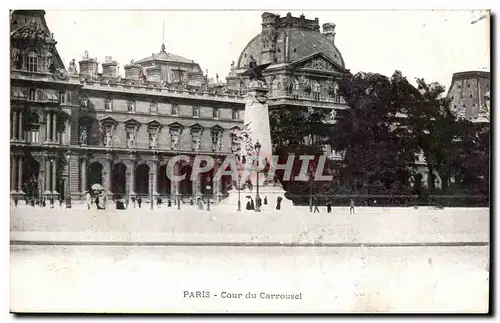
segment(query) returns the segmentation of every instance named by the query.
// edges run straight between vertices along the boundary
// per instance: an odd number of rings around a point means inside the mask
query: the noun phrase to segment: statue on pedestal
[[[80,129],[80,144],[82,144],[86,145],[87,143],[87,128],[84,126],[83,125]]]
[[[150,148],[155,149],[157,148],[157,134],[155,133],[151,133],[150,138]]]
[[[178,150],[179,148],[179,133],[177,132],[173,132],[171,136],[172,136],[171,141],[171,149]]]
[[[221,138],[222,137],[219,136],[215,137],[213,143],[213,147],[214,151],[221,151]]]
[[[12,51],[12,67],[15,68],[19,68],[20,58],[20,50],[16,48],[13,48]]]
[[[128,132],[128,147],[130,148],[134,148],[135,146],[135,132],[131,131],[132,132]]]
[[[251,55],[247,70],[240,75],[243,76],[249,76],[250,82],[251,84],[255,84],[259,87],[265,87],[266,82],[262,74],[262,71],[266,69],[271,63],[264,64],[260,65],[258,65],[253,55]],[[256,81],[257,82],[252,82],[252,81]]]
[[[111,130],[107,130],[106,133],[106,137],[105,146],[107,147],[111,147],[112,143],[112,134]]]
[[[201,149],[201,138],[199,137],[198,136],[195,140],[194,146],[194,150],[196,151],[200,151]]]
[[[68,71],[68,72],[72,74],[78,74],[76,63],[76,60],[74,59],[73,58],[69,64]]]

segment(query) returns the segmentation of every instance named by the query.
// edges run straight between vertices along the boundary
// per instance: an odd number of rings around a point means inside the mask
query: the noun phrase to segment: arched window
[[[39,70],[38,61],[38,56],[36,52],[32,51],[30,51],[27,55],[27,67],[28,71],[32,72],[36,72]]]

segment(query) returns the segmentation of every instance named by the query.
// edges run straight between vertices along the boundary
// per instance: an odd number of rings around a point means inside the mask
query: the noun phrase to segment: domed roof
[[[320,52],[344,69],[345,67],[344,61],[340,52],[334,43],[332,38],[326,36],[320,32],[301,28],[292,28],[287,30],[283,28],[279,28],[277,32],[275,58],[273,64],[284,63],[290,63],[309,56],[315,53]],[[262,63],[262,51],[263,49],[262,34],[259,34],[250,41],[244,49],[239,58],[237,68],[245,68],[248,64],[251,55],[255,58],[258,63]]]

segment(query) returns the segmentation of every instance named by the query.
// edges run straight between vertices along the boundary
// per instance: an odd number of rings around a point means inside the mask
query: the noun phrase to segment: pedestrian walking
[[[15,197],[13,198],[15,207],[17,207],[18,203],[18,199],[19,198]]]
[[[143,199],[139,196],[137,200],[138,206],[140,208],[141,208],[142,200]]]
[[[327,213],[331,213],[332,209],[332,205],[331,202],[327,202]]]
[[[313,208],[313,213],[319,213],[318,202],[317,198],[315,196],[313,199],[313,204],[314,210]]]
[[[350,203],[350,214],[354,214],[355,210],[355,204],[353,200],[351,198]]]
[[[90,193],[87,191],[85,195],[86,203],[88,211],[91,208],[92,200]]]
[[[282,197],[277,197],[276,206],[276,210],[280,210],[281,208]]]

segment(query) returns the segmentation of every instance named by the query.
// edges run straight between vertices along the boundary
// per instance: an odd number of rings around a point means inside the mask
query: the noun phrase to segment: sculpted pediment
[[[310,71],[316,71],[339,74],[338,73],[344,74],[349,71],[340,66],[335,62],[320,52],[313,53],[314,54],[291,63],[287,68],[288,69]]]
[[[314,57],[298,65],[297,68],[302,69],[314,70],[325,71],[336,71],[338,70],[333,63],[321,57]]]

